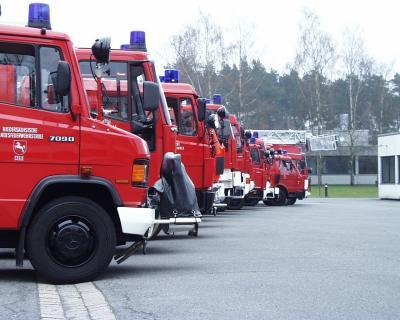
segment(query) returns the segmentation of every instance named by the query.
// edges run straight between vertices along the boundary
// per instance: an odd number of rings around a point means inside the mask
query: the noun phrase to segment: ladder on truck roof
[[[306,144],[307,132],[304,130],[249,130],[252,132],[258,132],[258,137],[264,140],[265,143],[272,144],[291,144],[295,145],[302,144]]]

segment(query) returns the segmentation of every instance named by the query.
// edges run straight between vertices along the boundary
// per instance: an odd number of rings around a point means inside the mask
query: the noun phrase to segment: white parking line
[[[41,319],[64,319],[64,314],[59,294],[58,295],[57,287],[53,285],[43,284],[39,283],[38,285],[39,299]]]
[[[73,285],[57,285],[59,286],[38,283],[38,287],[41,319],[45,320],[54,319],[62,319],[97,320],[114,320],[116,319],[111,309],[102,293],[92,282]]]

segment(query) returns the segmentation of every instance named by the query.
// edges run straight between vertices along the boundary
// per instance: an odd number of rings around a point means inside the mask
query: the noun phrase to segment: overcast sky
[[[172,35],[182,30],[183,26],[194,21],[199,10],[210,13],[227,32],[236,19],[246,20],[254,25],[254,52],[268,68],[273,68],[281,72],[285,70],[286,64],[293,61],[299,34],[298,28],[304,8],[310,8],[319,15],[323,28],[332,35],[338,45],[345,29],[356,27],[363,31],[367,49],[372,56],[381,63],[395,62],[394,72],[399,71],[400,43],[400,2],[385,0],[376,1],[348,0],[274,0],[263,0],[229,1],[207,0],[158,1],[152,0],[140,1],[126,0],[91,1],[79,0],[49,0],[43,1],[51,5],[51,22],[53,30],[65,32],[71,36],[75,46],[89,47],[98,36],[112,36],[112,47],[118,48],[121,43],[129,42],[129,31],[134,30],[142,30],[146,31],[148,49],[159,64],[165,63],[165,53]],[[29,0],[0,0],[2,11],[0,23],[16,23],[22,25],[27,22]]]

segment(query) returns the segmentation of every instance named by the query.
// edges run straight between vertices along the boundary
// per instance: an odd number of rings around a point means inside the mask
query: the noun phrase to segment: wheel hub
[[[49,246],[48,247],[53,258],[62,265],[71,267],[78,266],[86,262],[91,256],[93,252],[93,235],[89,226],[89,224],[78,219],[70,220],[55,224],[50,236]]]

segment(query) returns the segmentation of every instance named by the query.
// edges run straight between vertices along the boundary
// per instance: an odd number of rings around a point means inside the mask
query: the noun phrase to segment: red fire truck
[[[51,31],[48,5],[32,4],[29,9],[29,27],[0,26],[0,175],[2,179],[0,190],[0,246],[4,248],[15,248],[17,265],[22,266],[25,251],[33,266],[44,278],[55,283],[73,283],[92,279],[107,267],[113,257],[116,245],[122,245],[128,241],[143,242],[153,226],[155,213],[154,209],[146,207],[150,153],[147,144],[139,137],[91,116],[72,43],[67,35]],[[144,111],[157,109],[160,97],[157,85],[144,80]],[[107,63],[110,48],[108,39],[99,39],[93,46],[92,52],[97,65]],[[132,247],[119,257],[124,260],[133,251]]]
[[[248,147],[250,155],[250,161],[251,165],[247,167],[249,167],[250,178],[253,183],[252,189],[250,191],[245,197],[245,204],[248,206],[254,206],[258,204],[262,200],[266,198],[269,191],[271,185],[270,182],[270,164],[266,156],[264,144],[262,140],[249,137]]]
[[[308,171],[306,175],[300,171],[296,161],[288,154],[287,150],[282,150],[280,145],[273,145],[279,149],[275,150],[274,146],[267,150],[268,160],[270,164],[270,182],[273,187],[274,192],[267,194],[267,199],[263,200],[266,205],[284,205],[286,204],[293,205],[297,199],[301,200],[305,198],[309,187],[308,178]]]
[[[144,31],[132,31],[130,44],[121,46],[121,50],[111,50],[111,60],[104,71],[108,74],[102,80],[101,84],[102,90],[99,96],[93,74],[96,68],[91,58],[91,51],[87,49],[77,49],[76,51],[82,76],[89,100],[90,105],[95,105],[100,101],[103,105],[106,120],[115,126],[138,135],[147,142],[151,154],[149,178],[149,186],[153,186],[160,177],[160,169],[164,155],[168,152],[177,153],[176,127],[171,122],[169,111],[161,85],[155,71],[154,63],[148,59]],[[198,225],[201,221],[201,213],[193,207],[192,213],[188,216],[180,218],[172,217],[172,212],[165,217],[160,209],[156,211],[157,218],[171,221],[171,224],[156,225],[151,237],[155,237],[162,228],[168,234],[188,229],[190,235],[197,235]],[[151,111],[143,110],[143,84],[150,81],[159,86],[160,94],[160,107]]]
[[[213,95],[213,101],[207,104],[207,115],[216,114],[219,118],[218,139],[225,149],[225,163],[223,175],[220,175],[219,181],[216,185],[217,191],[216,200],[225,202],[228,209],[236,210],[242,208],[244,204],[244,197],[246,193],[246,176],[240,171],[244,166],[242,154],[241,159],[238,163],[238,150],[241,155],[243,151],[241,144],[242,144],[240,137],[240,128],[236,127],[236,122],[232,126],[231,119],[233,123],[236,118],[230,117],[226,109],[222,104],[222,100],[220,94]]]
[[[210,127],[205,120],[205,110],[206,104],[204,99],[199,99],[198,95],[194,88],[189,84],[179,83],[179,74],[178,70],[165,70],[165,75],[160,77],[167,102],[172,123],[177,126],[177,150],[181,155],[186,168],[195,186],[199,205],[203,213],[208,213],[215,212],[216,207],[213,207],[215,192],[213,184],[219,180],[219,175],[223,173],[224,167],[224,156],[215,131],[215,127]]]
[[[312,171],[307,167],[305,155],[302,151],[302,147],[297,145],[283,144],[272,144],[273,148],[276,150],[282,150],[282,154],[289,156],[291,160],[291,165],[294,166],[295,171],[297,178],[297,185],[295,190],[293,187],[292,192],[289,192],[288,197],[286,203],[290,205],[295,203],[297,199],[301,200],[308,196],[311,190],[311,185],[309,182],[309,175]]]

